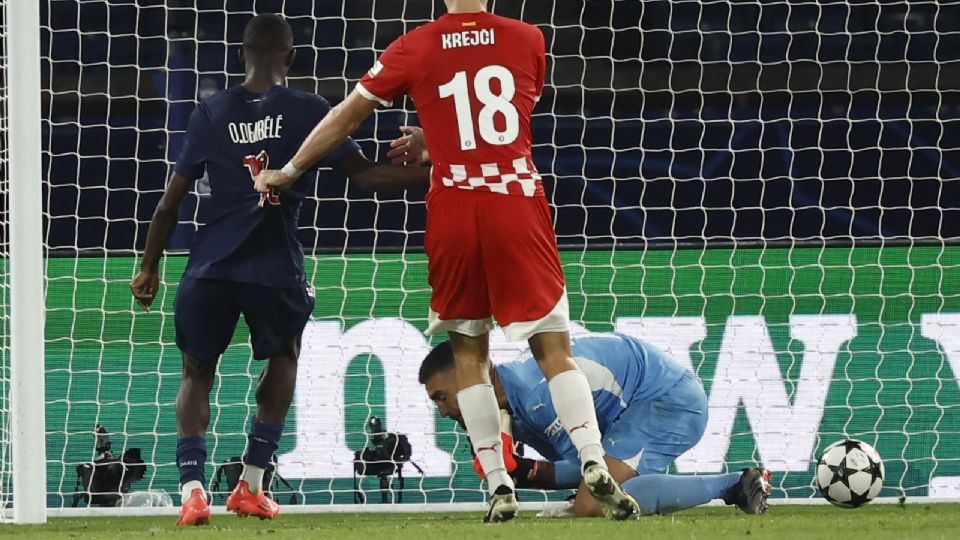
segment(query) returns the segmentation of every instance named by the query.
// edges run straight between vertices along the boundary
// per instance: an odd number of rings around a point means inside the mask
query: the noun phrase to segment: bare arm
[[[430,184],[430,169],[421,167],[411,167],[383,164],[369,161],[361,152],[357,151],[348,155],[337,165],[337,169],[349,176],[351,180],[365,190],[378,192],[385,191],[398,191],[406,189],[425,188]]]
[[[354,90],[345,100],[332,109],[313,129],[294,156],[282,170],[264,170],[255,179],[255,188],[260,192],[266,192],[272,187],[283,189],[289,188],[303,172],[311,168],[332,151],[346,140],[375,109],[379,104],[364,97]]]
[[[193,181],[178,173],[174,173],[171,177],[152,217],[148,231],[145,249],[141,262],[141,270],[130,283],[131,291],[137,302],[148,311],[158,289],[159,282],[158,267],[160,258],[176,227],[180,206],[185,196],[189,191]]]
[[[312,131],[291,160],[292,165],[300,170],[308,170],[338,146],[343,143],[376,108],[379,103],[366,99],[355,90],[348,95],[346,99],[331,110]]]

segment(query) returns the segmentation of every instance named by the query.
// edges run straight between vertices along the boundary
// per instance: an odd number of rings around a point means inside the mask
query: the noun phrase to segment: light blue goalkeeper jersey
[[[688,370],[651,345],[632,337],[614,333],[595,333],[572,340],[572,350],[575,361],[586,376],[593,394],[600,431],[604,433],[631,403],[648,401],[658,398],[676,385]],[[512,427],[514,439],[523,442],[551,461],[564,460],[577,460],[577,451],[559,422],[549,393],[548,384],[534,358],[530,357],[524,360],[499,365],[495,368],[512,410]]]

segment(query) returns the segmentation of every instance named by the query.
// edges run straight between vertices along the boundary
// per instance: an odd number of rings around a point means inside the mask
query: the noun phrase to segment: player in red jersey
[[[409,94],[416,104],[433,164],[425,240],[431,296],[428,335],[447,330],[452,345],[460,388],[457,399],[476,454],[490,483],[491,503],[485,521],[505,521],[514,517],[518,508],[512,480],[506,472],[500,446],[499,408],[489,379],[488,334],[495,318],[510,340],[527,339],[548,383],[558,418],[578,450],[585,484],[609,517],[624,519],[638,514],[637,503],[620,489],[607,469],[589,384],[572,359],[568,330],[568,305],[550,209],[532,158],[530,116],[543,88],[546,67],[544,35],[532,25],[487,13],[485,0],[445,0],[449,13],[396,39],[385,51],[352,92],[319,123],[287,165],[281,171],[263,171],[256,181],[258,191],[289,187],[299,175],[344,141],[378,105],[389,106],[398,95]]]

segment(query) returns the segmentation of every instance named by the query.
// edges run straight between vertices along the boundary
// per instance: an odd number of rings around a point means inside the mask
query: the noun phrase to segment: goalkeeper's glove
[[[517,488],[529,487],[538,469],[538,462],[521,456],[516,453],[516,448],[512,433],[509,414],[505,411],[501,411],[501,450],[507,473],[514,479]],[[487,479],[478,457],[474,456],[473,467],[475,471],[481,479]]]

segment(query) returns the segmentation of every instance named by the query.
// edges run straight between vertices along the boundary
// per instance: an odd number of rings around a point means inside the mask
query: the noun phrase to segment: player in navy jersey
[[[611,474],[638,503],[642,515],[666,513],[721,499],[751,514],[764,513],[770,488],[770,472],[758,467],[731,474],[688,476],[665,475],[669,466],[677,457],[694,446],[703,435],[708,415],[706,394],[697,376],[654,347],[635,338],[611,333],[589,335],[571,340],[574,359],[590,383],[603,442]],[[505,463],[517,486],[545,489],[583,488],[578,454],[567,433],[561,428],[546,382],[533,357],[492,367],[490,375],[500,408],[509,414],[502,434]],[[419,378],[442,415],[462,423],[452,349],[445,341],[431,351],[420,366]],[[585,488],[578,490],[573,509],[577,516],[599,516],[600,509]],[[528,445],[550,461],[536,461],[515,455],[513,440]],[[477,473],[484,475],[475,462]]]
[[[256,192],[253,179],[270,164],[289,160],[307,135],[331,108],[324,98],[281,86],[294,57],[292,30],[279,15],[259,15],[245,27],[241,55],[247,75],[242,85],[222,90],[197,106],[190,117],[185,141],[164,194],[152,218],[139,274],[131,281],[132,294],[145,310],[151,305],[159,288],[158,261],[176,226],[178,210],[193,181],[207,173],[210,181],[209,217],[196,236],[175,300],[176,342],[183,355],[183,378],[177,398],[176,414],[178,434],[177,461],[180,473],[182,505],[178,525],[199,525],[209,522],[210,509],[204,492],[205,434],[210,418],[209,397],[218,360],[230,342],[241,313],[249,327],[254,359],[268,359],[256,389],[257,410],[250,427],[242,478],[226,503],[229,511],[272,519],[280,507],[263,493],[262,475],[278,444],[294,390],[301,335],[314,306],[313,290],[305,279],[302,247],[296,236],[299,209],[316,176],[313,172],[282,191]],[[428,181],[428,170],[370,163],[349,138],[316,165],[339,169],[367,189],[394,188],[423,185]]]

